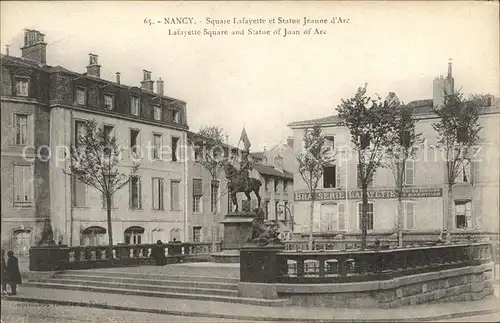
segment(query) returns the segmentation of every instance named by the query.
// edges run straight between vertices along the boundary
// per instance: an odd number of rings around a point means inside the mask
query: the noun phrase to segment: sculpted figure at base
[[[252,234],[248,241],[250,243],[256,244],[259,246],[265,246],[269,244],[277,244],[281,245],[282,243],[279,237],[277,226],[274,224],[266,224],[264,218],[264,212],[262,208],[258,208],[254,209],[255,217],[253,221]]]

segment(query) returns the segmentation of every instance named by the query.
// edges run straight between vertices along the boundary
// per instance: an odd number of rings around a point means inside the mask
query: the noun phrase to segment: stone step
[[[289,300],[285,299],[268,299],[246,298],[231,296],[210,295],[198,294],[175,293],[159,292],[155,291],[135,290],[117,288],[75,285],[76,284],[58,284],[47,282],[27,282],[22,286],[41,288],[55,289],[68,290],[89,291],[97,293],[103,293],[140,296],[166,298],[173,298],[191,300],[208,301],[230,303],[235,303],[252,305],[271,306],[284,306],[289,304]]]
[[[191,287],[167,286],[162,286],[147,284],[128,283],[109,281],[98,281],[83,279],[73,280],[75,279],[55,278],[49,278],[51,279],[39,280],[32,280],[31,283],[44,283],[57,285],[60,284],[80,286],[87,286],[120,289],[125,289],[133,291],[149,291],[167,293],[195,294],[206,295],[235,296],[233,297],[238,297],[238,290]]]
[[[233,290],[237,291],[238,287],[237,283],[214,282],[186,280],[186,278],[182,279],[169,279],[168,276],[161,277],[161,279],[142,278],[130,277],[123,277],[105,276],[89,274],[90,275],[78,275],[67,273],[53,275],[55,276],[51,277],[57,279],[62,279],[70,281],[77,281],[81,280],[97,282],[106,282],[121,283],[145,285],[180,287],[202,288],[226,290]]]
[[[100,270],[86,270],[82,271],[74,270],[68,271],[61,271],[53,273],[55,276],[66,275],[85,275],[102,276],[110,278],[115,277],[139,278],[153,280],[158,280],[162,279],[167,280],[189,281],[198,282],[228,283],[239,284],[239,278],[227,277],[201,276],[179,275],[173,275],[168,273],[162,274],[139,273],[114,271]]]

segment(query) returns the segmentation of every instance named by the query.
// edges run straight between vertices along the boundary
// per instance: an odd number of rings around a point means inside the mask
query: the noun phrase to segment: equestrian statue
[[[253,192],[257,198],[258,206],[260,209],[261,199],[259,194],[259,190],[262,184],[262,182],[258,179],[249,177],[249,172],[252,168],[251,164],[249,160],[249,150],[247,149],[242,152],[242,156],[240,164],[240,170],[238,170],[230,163],[225,163],[224,168],[228,182],[228,188],[229,192],[232,202],[233,206],[236,206],[234,213],[239,211],[237,199],[237,193],[244,192],[247,198],[247,200],[250,204],[251,198],[251,193]]]

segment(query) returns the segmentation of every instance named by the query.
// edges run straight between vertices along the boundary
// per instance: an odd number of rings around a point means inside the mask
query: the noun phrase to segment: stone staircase
[[[30,279],[23,285],[32,287],[43,288],[90,291],[98,293],[104,293],[152,297],[173,298],[191,300],[210,301],[270,306],[283,306],[288,304],[288,300],[282,299],[260,299],[239,297],[238,286],[239,279],[232,277],[212,277],[177,275],[169,273],[165,274],[135,273],[134,272],[85,270],[77,271],[69,271],[57,272],[47,277],[34,277]]]

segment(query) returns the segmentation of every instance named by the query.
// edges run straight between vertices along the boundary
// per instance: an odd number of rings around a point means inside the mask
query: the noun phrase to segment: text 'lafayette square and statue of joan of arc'
[[[166,36],[188,37],[203,36],[211,38],[218,38],[230,36],[269,36],[285,38],[291,37],[304,36],[312,37],[317,36],[326,35],[331,31],[333,27],[345,26],[351,23],[350,18],[342,16],[308,17],[231,17],[225,18],[207,17],[200,19],[188,16],[177,16],[173,17],[148,17],[144,18],[144,24],[154,28],[167,27],[165,31]]]

